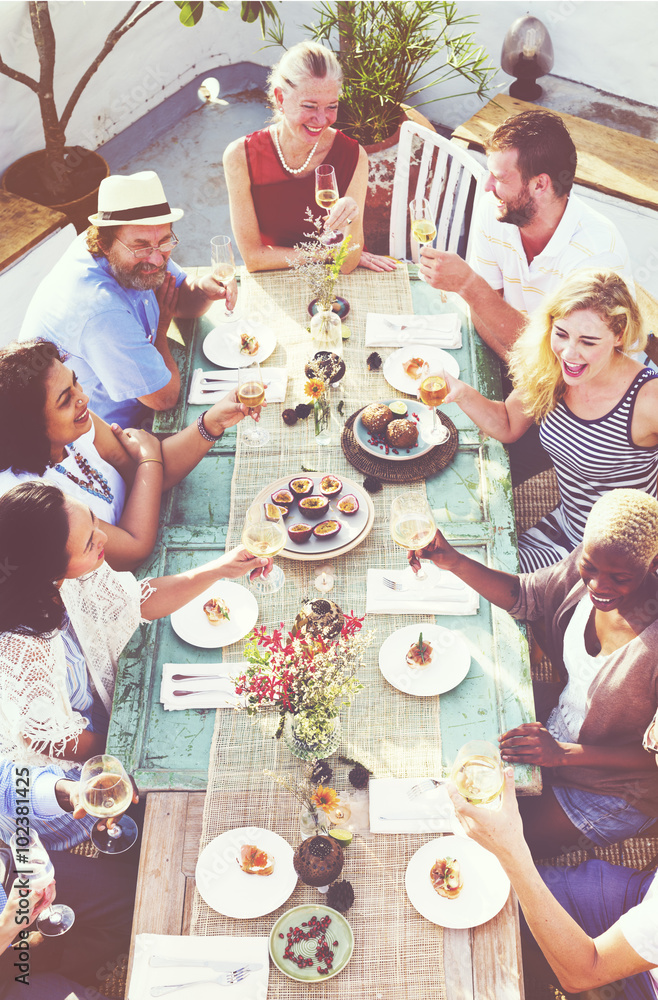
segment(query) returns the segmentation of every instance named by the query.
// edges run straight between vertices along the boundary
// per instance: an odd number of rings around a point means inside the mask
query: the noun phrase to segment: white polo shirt
[[[609,268],[618,272],[635,293],[628,250],[619,232],[613,223],[572,193],[556,230],[545,249],[529,264],[522,244],[519,227],[508,223],[500,223],[496,217],[496,200],[492,192],[487,192],[481,199],[474,227],[474,236],[469,264],[495,290],[503,290],[504,301],[523,314],[530,314],[539,306],[544,296],[555,289],[567,275],[580,268]]]

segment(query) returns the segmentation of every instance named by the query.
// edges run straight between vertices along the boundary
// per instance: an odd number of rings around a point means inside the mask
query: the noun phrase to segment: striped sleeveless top
[[[647,381],[658,376],[658,371],[647,367],[638,373],[622,399],[603,417],[593,420],[582,419],[574,415],[563,401],[541,422],[539,430],[540,440],[554,463],[561,496],[560,508],[565,532],[574,547],[582,541],[585,524],[591,507],[600,496],[618,487],[635,488],[657,497],[658,446],[641,447],[634,444],[631,437],[631,423],[638,391]]]

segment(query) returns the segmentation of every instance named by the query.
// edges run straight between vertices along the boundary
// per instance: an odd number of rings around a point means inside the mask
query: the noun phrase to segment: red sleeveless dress
[[[281,164],[269,130],[263,129],[245,137],[245,150],[251,184],[252,196],[263,244],[290,247],[305,240],[305,234],[312,231],[312,225],[304,218],[307,208],[311,207],[314,217],[325,214],[315,203],[315,172],[303,177],[297,177],[286,172]],[[350,183],[359,158],[359,143],[337,131],[332,145],[323,162],[333,165],[336,173],[339,195],[344,196]]]

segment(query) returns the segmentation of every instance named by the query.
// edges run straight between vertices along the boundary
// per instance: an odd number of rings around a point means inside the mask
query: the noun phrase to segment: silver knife
[[[218,689],[207,689],[185,690],[173,690],[173,697],[181,697],[222,694],[223,695],[235,693],[235,687],[228,685],[226,687]]]
[[[219,972],[229,972],[235,970],[236,966],[236,961],[207,960],[179,958],[166,958],[158,955],[149,957],[149,965],[153,967],[207,967]],[[251,972],[258,971],[263,968],[262,963],[252,963],[246,967]]]
[[[188,675],[176,673],[178,674],[173,674],[171,679],[176,681],[196,679],[207,680],[230,680],[224,675]]]

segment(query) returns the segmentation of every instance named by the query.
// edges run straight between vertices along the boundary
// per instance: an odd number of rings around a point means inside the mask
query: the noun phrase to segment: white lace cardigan
[[[87,727],[87,719],[71,707],[66,690],[67,666],[62,636],[31,636],[3,633],[0,637],[0,757],[10,758],[15,764],[37,766],[55,762],[66,766],[67,761],[57,755],[72,738],[76,740]],[[114,572],[106,563],[87,577],[63,581],[60,593],[81,647],[93,687],[110,714],[118,660],[121,652],[140,622],[140,590],[144,591],[142,601],[153,591],[146,580],[141,585],[130,572]]]

